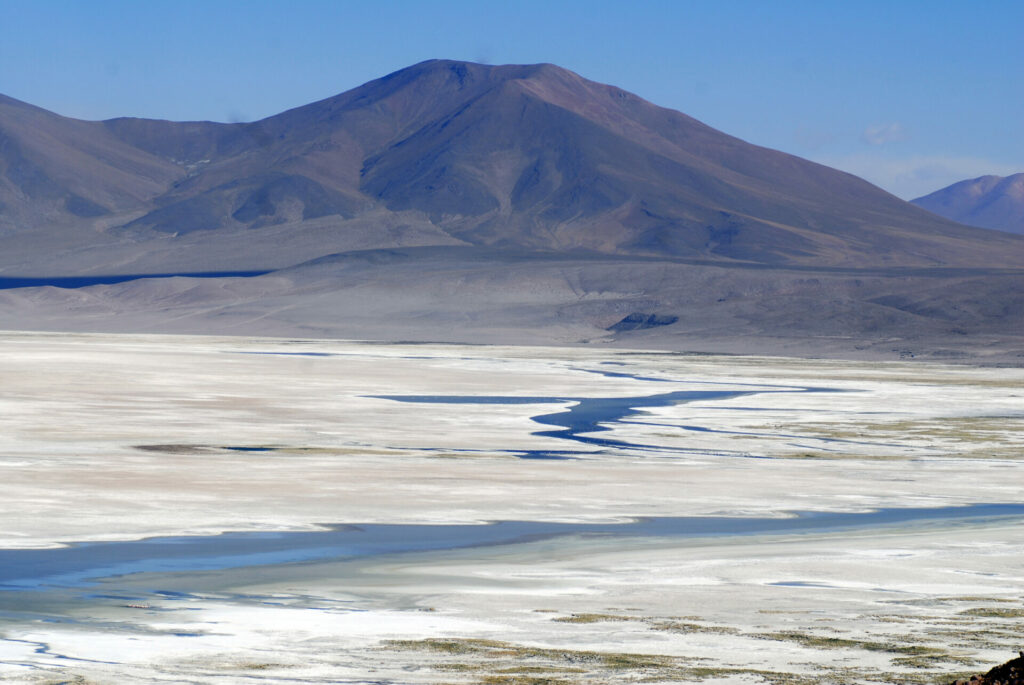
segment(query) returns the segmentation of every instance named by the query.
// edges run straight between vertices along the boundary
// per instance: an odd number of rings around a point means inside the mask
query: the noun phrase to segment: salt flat
[[[31,573],[8,572],[0,586],[0,676],[15,682],[396,682],[867,682],[934,682],[1002,660],[1017,649],[1024,624],[1024,532],[1020,513],[939,519],[937,512],[989,503],[1020,505],[1024,440],[1024,369],[682,355],[604,349],[396,344],[216,337],[0,333],[0,553],[35,564]],[[685,536],[558,533],[505,544],[363,547],[321,549],[312,544],[258,556],[233,550],[233,537],[210,538],[205,552],[187,553],[183,542],[228,532],[281,533],[254,539],[270,547],[335,525],[406,524],[400,531],[504,521],[611,525],[648,517],[791,518],[795,512],[861,512],[908,508],[924,511],[915,521],[789,532]],[[105,558],[56,571],[62,545],[168,537],[159,559]],[[83,547],[100,555],[123,546]]]

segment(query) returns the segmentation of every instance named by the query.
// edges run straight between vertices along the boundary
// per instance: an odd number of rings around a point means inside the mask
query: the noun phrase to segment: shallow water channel
[[[758,385],[756,390],[690,390],[621,397],[495,396],[471,395],[372,395],[367,397],[406,403],[430,404],[501,405],[569,403],[566,407],[556,412],[539,414],[531,417],[533,421],[544,426],[555,426],[555,430],[534,431],[535,436],[549,437],[597,448],[637,449],[662,453],[691,453],[699,450],[637,443],[618,439],[594,437],[593,433],[610,431],[615,424],[628,423],[627,418],[646,413],[645,409],[663,407],[689,402],[722,400],[767,393],[800,393],[839,392],[831,388]],[[564,459],[587,455],[593,452],[568,450],[526,450],[514,452],[522,458],[535,459]],[[626,373],[598,372],[602,375],[627,378],[648,382],[672,382],[668,379],[639,376]],[[686,431],[705,431],[702,426],[674,426]]]
[[[60,548],[0,550],[0,609],[10,593],[85,586],[93,580],[138,573],[202,571],[328,560],[347,560],[386,555],[525,543],[557,537],[683,538],[822,533],[899,526],[903,528],[935,524],[952,525],[1024,517],[1024,504],[990,503],[959,507],[921,508],[894,508],[858,513],[834,512],[800,512],[781,518],[709,517],[653,517],[618,523],[567,523],[536,521],[504,521],[482,524],[445,525],[369,524],[331,526],[321,531],[281,532],[235,532],[212,536],[168,537],[133,541],[82,543]]]

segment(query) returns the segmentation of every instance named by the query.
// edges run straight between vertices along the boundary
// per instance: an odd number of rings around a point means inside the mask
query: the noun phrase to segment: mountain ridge
[[[726,135],[688,116],[550,64],[493,66],[431,59],[328,98],[249,123],[185,122],[123,118],[81,123],[33,107],[33,119],[60,123],[116,161],[127,156],[154,183],[120,194],[137,202],[110,200],[128,181],[102,169],[95,174],[111,188],[75,190],[45,165],[41,176],[53,182],[51,216],[60,212],[59,197],[94,217],[62,217],[66,223],[103,216],[92,228],[111,242],[227,230],[236,232],[333,217],[339,226],[369,212],[413,213],[421,231],[444,233],[450,241],[531,249],[792,264],[901,265],[1024,264],[1024,244],[974,233],[935,218],[856,177]],[[219,264],[217,268],[250,268],[252,264]],[[983,246],[992,241],[1004,243],[994,251]],[[8,192],[5,207],[19,204]],[[10,125],[0,118],[0,135]]]
[[[484,65],[435,59],[399,70],[357,88],[250,123],[182,122],[126,118],[89,122],[70,119],[9,99],[0,99],[0,326],[23,329],[262,335],[551,344],[615,344],[658,348],[874,358],[992,359],[1019,364],[1024,357],[1024,237],[947,221],[846,173],[737,139],[685,115],[553,65]]]
[[[1024,172],[1004,177],[989,175],[962,181],[910,201],[914,204],[943,217],[968,225],[1024,235]]]

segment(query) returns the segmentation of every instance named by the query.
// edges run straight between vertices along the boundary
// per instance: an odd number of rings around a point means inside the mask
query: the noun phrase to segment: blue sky
[[[970,176],[1024,172],[1024,3],[1019,0],[959,1],[675,1],[621,2],[497,1],[239,0],[0,0],[0,92],[68,116],[96,119],[127,115],[171,119],[252,120],[329,96],[424,59],[439,57],[495,63],[555,62],[593,80],[615,84],[663,106],[678,109],[734,136],[854,172],[904,198],[914,197]]]

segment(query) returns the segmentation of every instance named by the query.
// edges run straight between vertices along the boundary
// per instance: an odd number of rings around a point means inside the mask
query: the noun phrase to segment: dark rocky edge
[[[676,323],[680,317],[670,315],[648,314],[639,312],[635,312],[628,315],[613,325],[605,329],[610,331],[619,332],[638,330],[670,325]]]
[[[949,685],[1024,685],[1024,651],[1021,651],[1018,657],[992,669],[985,674],[972,676],[969,680],[961,679],[954,681]]]

